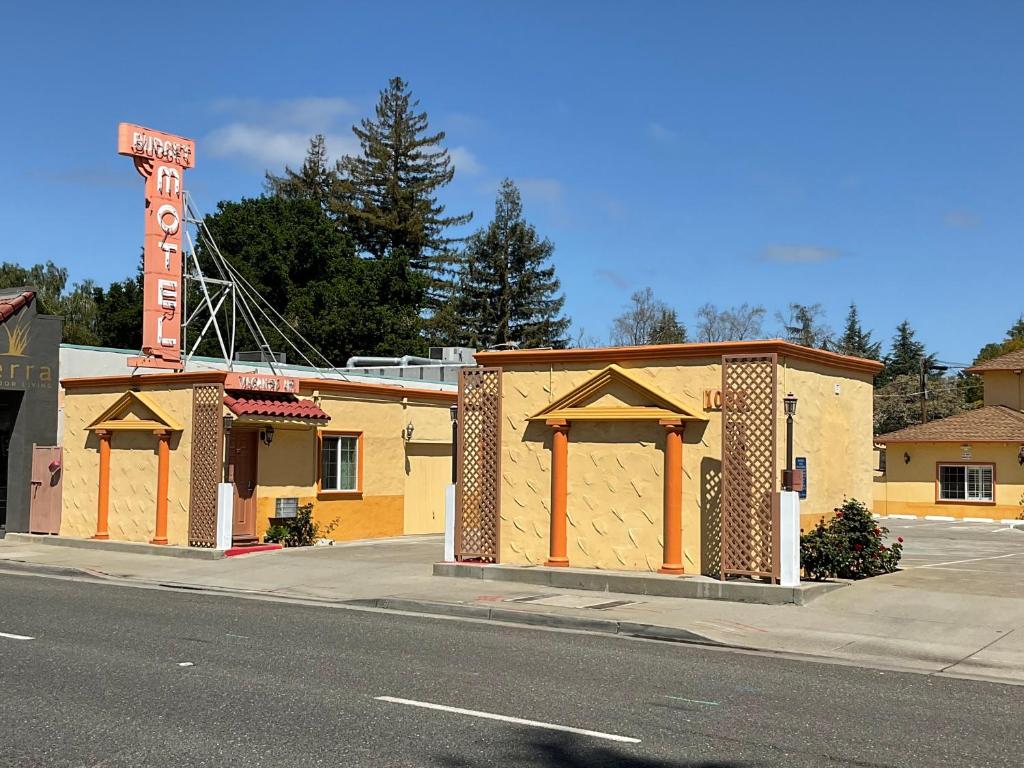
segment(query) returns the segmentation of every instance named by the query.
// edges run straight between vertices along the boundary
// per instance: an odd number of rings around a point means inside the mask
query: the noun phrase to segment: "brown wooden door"
[[[231,437],[232,447],[230,458],[230,466],[234,487],[234,501],[233,540],[239,542],[256,541],[256,493],[257,477],[258,433],[253,430],[234,430]]]
[[[62,451],[61,447],[41,446],[33,446],[32,463],[29,531],[35,533],[58,534],[60,528],[62,492]]]

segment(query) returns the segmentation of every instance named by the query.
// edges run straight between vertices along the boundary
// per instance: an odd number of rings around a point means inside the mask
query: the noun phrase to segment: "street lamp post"
[[[786,417],[786,471],[784,475],[783,486],[783,490],[788,491],[792,491],[794,487],[794,480],[793,455],[794,451],[793,444],[794,417],[796,412],[797,402],[797,398],[793,393],[789,393],[783,398],[784,410]]]
[[[457,484],[457,468],[458,434],[458,405],[454,404],[450,406],[450,415],[452,431],[451,466],[451,485]]]

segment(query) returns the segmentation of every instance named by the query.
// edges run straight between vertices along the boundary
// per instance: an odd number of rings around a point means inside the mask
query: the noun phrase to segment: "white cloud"
[[[286,165],[295,166],[302,163],[313,134],[325,134],[329,156],[334,159],[358,150],[358,143],[348,129],[355,117],[356,109],[346,99],[331,97],[311,97],[264,102],[257,99],[225,99],[214,102],[210,107],[214,112],[230,117],[230,121],[206,135],[204,146],[212,156],[237,158],[276,171]]]
[[[943,220],[946,226],[959,229],[973,229],[978,228],[981,224],[981,220],[979,216],[967,210],[952,210],[944,213]]]
[[[483,171],[484,167],[470,150],[463,146],[457,146],[448,151],[457,174],[462,173],[469,175],[477,175]]]
[[[562,203],[564,195],[564,187],[558,180],[551,178],[524,178],[515,180],[524,198],[534,202],[556,205]]]
[[[821,263],[833,260],[840,257],[841,253],[838,249],[809,245],[797,245],[778,244],[765,247],[761,253],[761,260],[774,263],[803,264]]]

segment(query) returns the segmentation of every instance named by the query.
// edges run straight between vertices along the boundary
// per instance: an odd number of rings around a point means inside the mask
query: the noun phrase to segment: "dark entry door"
[[[256,497],[258,442],[258,433],[253,430],[233,430],[232,435],[231,466],[234,488],[233,542],[246,543],[256,541]]]

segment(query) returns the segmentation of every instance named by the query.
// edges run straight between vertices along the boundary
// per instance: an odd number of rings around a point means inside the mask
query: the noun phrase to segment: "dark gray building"
[[[59,348],[62,332],[62,318],[38,314],[35,290],[30,287],[0,289],[0,531],[30,531],[30,511],[34,480],[41,484],[44,493],[52,488],[59,493],[61,467],[58,461],[50,461],[45,478],[32,478],[33,446],[56,446],[59,381]]]

